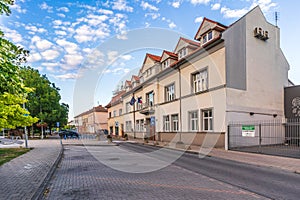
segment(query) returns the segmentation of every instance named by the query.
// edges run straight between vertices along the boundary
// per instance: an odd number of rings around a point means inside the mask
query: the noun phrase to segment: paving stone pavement
[[[65,146],[63,158],[47,187],[47,193],[44,197],[45,200],[60,199],[151,199],[233,199],[264,199],[257,195],[193,172],[181,168],[173,165],[164,168],[153,172],[139,174],[135,173],[128,173],[115,170],[99,162],[87,149],[94,152],[98,151],[101,153],[104,147],[106,152],[109,147],[113,152],[119,146],[99,146],[91,147],[67,145]]]
[[[35,198],[40,189],[42,193],[41,187],[44,183],[45,179],[49,173],[51,169],[59,158],[62,151],[62,146],[60,140],[50,139],[45,140],[29,140],[28,142],[29,148],[33,147],[34,149],[25,154],[22,155],[1,166],[0,167],[0,178],[1,182],[0,191],[0,199],[10,200],[29,199]]]

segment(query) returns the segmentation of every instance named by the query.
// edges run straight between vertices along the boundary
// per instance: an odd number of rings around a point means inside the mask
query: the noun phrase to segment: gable
[[[216,30],[221,32],[225,30],[226,30],[227,26],[221,24],[212,20],[205,18],[204,17],[203,21],[200,26],[196,34],[194,39],[200,41],[202,35],[206,33],[211,30]]]

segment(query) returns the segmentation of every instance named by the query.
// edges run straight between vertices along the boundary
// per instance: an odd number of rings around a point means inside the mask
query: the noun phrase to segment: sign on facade
[[[150,124],[151,126],[155,126],[155,117],[151,116],[153,117],[150,117]]]
[[[253,125],[243,125],[242,128],[242,136],[245,137],[255,137],[255,126]]]
[[[115,127],[119,127],[119,122],[117,120],[115,123]]]
[[[300,118],[300,86],[291,86],[293,87],[288,87],[284,89],[284,93],[285,111],[285,117],[291,119]]]

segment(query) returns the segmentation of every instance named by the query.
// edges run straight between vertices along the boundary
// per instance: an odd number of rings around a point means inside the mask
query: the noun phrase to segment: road
[[[213,157],[206,157],[200,159],[198,155],[186,153],[173,163],[175,165],[194,172],[214,179],[243,189],[271,199],[300,199],[300,175],[293,173],[271,168],[261,167]],[[137,144],[123,143],[120,145],[124,148],[141,153],[149,152],[159,149],[155,147]],[[167,154],[161,155],[161,158],[173,155]]]
[[[178,151],[170,150],[159,152],[156,154],[146,154],[159,148],[144,145],[123,143],[119,146],[90,146],[66,145],[63,158],[47,187],[45,194],[44,199],[173,199],[266,199],[299,199],[300,176],[295,174],[268,168],[258,167],[211,157],[200,159],[197,155],[189,154],[184,154],[176,161],[172,164],[166,162],[177,155]],[[141,170],[149,171],[143,173]],[[169,165],[162,166],[166,163]],[[157,168],[157,170],[151,170]]]

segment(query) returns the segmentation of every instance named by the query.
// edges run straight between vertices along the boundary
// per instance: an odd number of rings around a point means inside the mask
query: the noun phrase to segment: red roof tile
[[[148,57],[155,61],[160,62],[161,58],[160,56],[155,55],[147,53],[146,56],[147,57]]]

